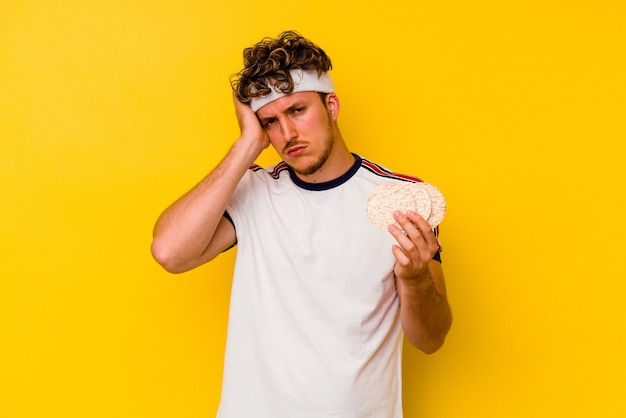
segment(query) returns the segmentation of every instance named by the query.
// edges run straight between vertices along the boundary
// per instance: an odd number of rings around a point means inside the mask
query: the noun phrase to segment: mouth
[[[288,148],[287,147],[286,153],[288,156],[293,157],[297,156],[303,153],[306,148],[306,146],[302,145],[295,145]]]

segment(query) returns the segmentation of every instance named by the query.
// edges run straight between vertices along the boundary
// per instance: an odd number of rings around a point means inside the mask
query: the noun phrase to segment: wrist
[[[262,152],[264,148],[262,142],[255,138],[249,137],[243,135],[237,139],[233,145],[232,150],[234,152],[246,161],[248,166],[254,162]]]
[[[404,277],[396,276],[397,281],[401,283],[403,287],[411,289],[417,291],[423,291],[435,286],[434,285],[433,279],[428,269],[413,276],[406,276]]]

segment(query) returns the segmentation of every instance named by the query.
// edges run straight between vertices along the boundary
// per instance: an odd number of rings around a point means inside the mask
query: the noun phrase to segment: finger
[[[398,265],[399,265],[404,268],[408,267],[411,263],[411,260],[406,254],[401,247],[397,246],[398,245],[393,245],[392,247],[392,251]]]
[[[246,104],[240,101],[235,91],[233,91],[233,102],[238,119],[242,119],[246,117],[249,117],[249,115],[252,111],[250,107]]]
[[[403,253],[409,261],[409,262],[416,261],[422,258],[421,255],[421,251],[427,251],[427,247],[422,240],[416,244],[415,240],[408,235],[403,232],[399,227],[392,223],[388,228],[398,243],[398,251],[402,251]],[[399,262],[401,260],[396,257]]]
[[[400,211],[396,211],[394,214],[394,218],[405,232],[406,235],[415,243],[425,240],[416,224],[408,217]]]
[[[422,238],[421,241],[424,245],[419,248],[424,254],[428,254],[431,259],[439,249],[439,243],[435,234],[434,230],[430,224],[426,221],[418,214],[411,211],[407,211],[407,216],[417,228]]]
[[[393,213],[399,225],[405,230],[405,234],[395,225],[391,225],[389,229],[392,233],[407,256],[414,260],[430,260],[438,248],[438,244],[429,224],[425,221],[417,214],[414,211],[411,216],[412,220],[401,213]]]
[[[421,216],[417,213],[409,210],[406,214],[407,217],[420,233],[422,237],[428,244],[432,244],[436,242],[436,237],[435,237],[433,229],[427,221]]]

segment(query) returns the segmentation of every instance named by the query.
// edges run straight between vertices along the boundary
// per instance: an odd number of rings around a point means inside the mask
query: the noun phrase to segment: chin
[[[296,163],[290,166],[296,173],[300,175],[307,176],[312,175],[318,172],[322,168],[326,161],[325,159],[319,159],[312,161],[303,161],[301,165]]]

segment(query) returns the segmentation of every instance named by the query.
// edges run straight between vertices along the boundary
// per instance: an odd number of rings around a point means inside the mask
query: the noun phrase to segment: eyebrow
[[[296,109],[296,108],[305,107],[308,105],[303,101],[298,101],[293,104],[286,109],[287,112],[290,112]]]
[[[303,101],[299,101],[294,103],[288,107],[282,112],[279,113],[289,113],[293,111],[298,108],[305,107],[307,107],[307,104]],[[276,116],[269,116],[267,117],[260,117],[259,120],[263,123],[277,119],[276,118]]]

